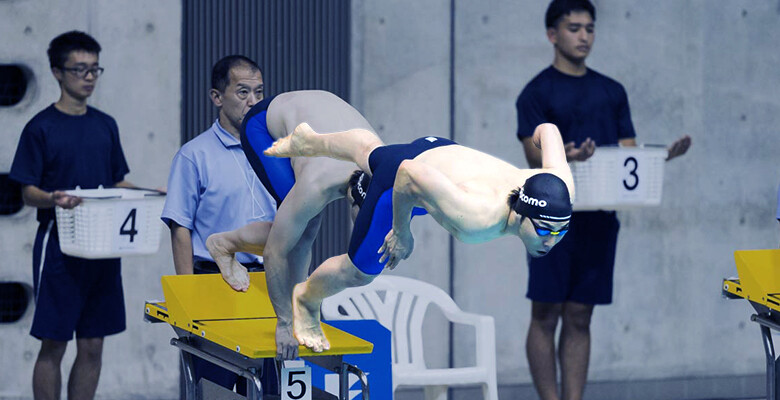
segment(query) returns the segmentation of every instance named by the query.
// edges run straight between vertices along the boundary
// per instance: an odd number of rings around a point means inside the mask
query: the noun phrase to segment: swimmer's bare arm
[[[545,169],[555,169],[564,168],[568,169],[567,159],[565,150],[561,135],[556,125],[548,123],[538,125],[532,137],[533,143],[535,147],[541,150],[541,167]]]
[[[387,268],[393,268],[402,260],[409,257],[413,249],[413,239],[410,229],[411,210],[416,206],[424,208],[436,218],[443,227],[456,237],[462,232],[489,226],[491,215],[484,212],[485,203],[484,198],[465,191],[457,186],[446,176],[439,171],[425,164],[412,160],[404,160],[399,167],[393,189],[393,230],[387,235],[380,252],[385,252],[379,261],[388,260]]]
[[[555,174],[565,182],[569,190],[571,199],[574,199],[574,188],[573,177],[569,166],[567,162],[567,156],[565,147],[563,143],[561,135],[556,125],[548,123],[538,125],[532,137],[533,145],[537,148],[541,150],[541,168],[547,172]]]

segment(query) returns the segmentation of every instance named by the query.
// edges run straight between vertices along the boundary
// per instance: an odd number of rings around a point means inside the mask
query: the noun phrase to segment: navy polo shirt
[[[84,189],[93,189],[101,185],[108,187],[120,182],[129,171],[120,143],[117,124],[112,117],[92,107],[88,107],[85,114],[76,116],[63,113],[52,104],[30,120],[22,132],[10,172],[10,178],[24,185],[33,185],[45,191],[74,189],[77,185]],[[54,208],[38,209],[38,221],[45,222],[54,217]]]
[[[518,128],[517,135],[520,140],[532,136],[535,128],[542,123],[552,123],[559,127],[564,143],[572,141],[578,146],[589,137],[594,140],[597,146],[616,145],[620,139],[636,137],[631,120],[627,95],[622,85],[616,81],[591,69],[587,69],[586,74],[582,76],[567,75],[550,66],[538,74],[533,80],[528,83],[519,96],[516,103],[518,119]]]

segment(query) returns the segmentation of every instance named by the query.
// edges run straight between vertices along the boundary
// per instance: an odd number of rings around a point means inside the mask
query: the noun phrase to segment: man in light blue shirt
[[[227,131],[217,119],[210,128],[183,146],[174,158],[168,184],[168,192],[162,218],[173,230],[182,227],[191,232],[191,257],[177,260],[177,252],[174,243],[174,261],[177,274],[192,273],[193,263],[196,269],[215,273],[220,271],[203,266],[214,261],[205,247],[205,240],[213,233],[232,230],[252,222],[273,220],[276,209],[276,203],[253,172],[242,150],[240,141]],[[262,257],[248,253],[236,253],[237,260],[243,264],[262,263]]]
[[[161,218],[170,227],[174,263],[176,274],[209,273],[220,273],[205,245],[206,239],[213,233],[233,230],[251,223],[259,222],[269,230],[276,213],[276,203],[256,176],[243,151],[240,139],[240,129],[244,116],[251,107],[263,99],[263,83],[261,70],[254,61],[242,56],[228,56],[217,62],[212,69],[212,88],[209,93],[212,101],[219,110],[219,117],[211,127],[183,146],[174,158],[169,176],[166,199]],[[202,377],[231,390],[239,382],[236,374],[200,359],[194,359],[194,378],[198,381]],[[248,253],[237,253],[237,261],[251,271],[262,270],[262,257]],[[275,375],[272,364],[267,375],[275,383]],[[275,386],[264,383],[263,387],[273,393]],[[243,383],[238,392],[245,392]]]
[[[168,183],[168,194],[161,218],[171,229],[174,263],[177,274],[193,273],[193,268],[199,272],[219,272],[205,246],[205,241],[211,234],[235,229],[253,222],[262,221],[272,222],[276,211],[276,203],[254,173],[242,149],[239,134],[243,117],[252,106],[263,98],[263,85],[261,71],[254,62],[241,56],[228,56],[216,63],[213,70],[211,96],[213,102],[219,109],[219,117],[210,128],[183,146],[174,157]],[[254,254],[240,253],[236,257],[241,264],[259,265],[262,258]]]

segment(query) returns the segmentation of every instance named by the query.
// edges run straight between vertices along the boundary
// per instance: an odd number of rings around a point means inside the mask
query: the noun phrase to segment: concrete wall
[[[58,99],[59,90],[49,68],[46,52],[49,41],[58,34],[73,29],[83,30],[93,35],[103,47],[99,63],[106,69],[89,103],[117,119],[122,143],[131,172],[126,179],[140,186],[157,187],[165,185],[172,156],[179,147],[180,127],[180,72],[181,6],[180,2],[144,0],[129,2],[105,2],[94,0],[58,1],[0,0],[0,63],[20,63],[30,69],[34,76],[32,89],[18,106],[0,109],[0,173],[9,170],[22,128],[33,115]],[[174,398],[178,390],[177,354],[168,342],[172,332],[164,326],[154,326],[142,322],[144,300],[163,298],[159,280],[161,275],[173,272],[169,240],[165,234],[157,255],[125,258],[123,262],[123,278],[128,328],[126,332],[106,338],[101,379],[97,394],[99,398]],[[32,398],[31,377],[40,342],[28,335],[32,317],[32,306],[20,322],[0,326],[0,398]],[[0,264],[0,281],[32,282],[32,245],[36,225],[34,209],[27,208],[14,216],[0,217],[0,250],[4,257]],[[75,355],[74,344],[70,344],[62,369],[67,373]]]
[[[614,305],[596,308],[592,326],[593,342],[589,378],[596,381],[762,374],[764,359],[757,326],[747,321],[752,309],[745,301],[726,301],[720,297],[721,278],[736,275],[732,252],[738,249],[774,248],[778,243],[778,227],[774,217],[776,192],[780,178],[778,166],[780,109],[777,43],[779,39],[780,3],[775,0],[747,1],[680,1],[597,0],[596,43],[587,64],[621,82],[627,90],[639,143],[669,143],[684,134],[691,134],[694,144],[687,156],[667,164],[662,206],[618,213],[622,223],[615,274]],[[428,134],[451,135],[462,143],[493,154],[522,167],[527,165],[516,137],[515,99],[528,80],[552,62],[553,51],[543,31],[546,2],[500,0],[491,2],[437,1],[360,2],[355,6],[354,99],[369,121],[375,124],[387,142],[398,142]],[[531,382],[525,354],[525,336],[530,316],[530,302],[525,298],[527,271],[524,250],[519,240],[507,238],[480,245],[455,244],[452,267],[448,259],[449,241],[428,217],[414,221],[416,252],[395,272],[433,282],[448,290],[451,271],[456,302],[469,311],[494,315],[497,327],[499,384],[509,385]],[[467,333],[455,332],[455,365],[468,364],[474,358],[467,350],[474,339]],[[448,355],[435,348],[428,354],[434,363],[445,362]],[[454,6],[454,43],[450,38],[450,16]],[[447,339],[447,331],[437,328],[439,339]],[[454,93],[454,109],[450,109],[450,91]],[[448,122],[454,112],[454,130]]]
[[[627,90],[640,143],[668,143],[684,133],[692,134],[694,145],[688,155],[667,165],[662,207],[622,212],[614,304],[595,310],[590,380],[599,381],[749,375],[763,372],[763,356],[757,328],[747,320],[751,311],[746,302],[720,299],[720,279],[735,274],[732,250],[778,246],[777,224],[774,220],[775,195],[780,176],[777,166],[780,108],[778,64],[780,5],[777,0],[687,1],[598,0],[597,40],[588,65],[622,82]],[[552,61],[552,50],[543,33],[544,2],[499,0],[488,3],[444,0],[416,1],[353,1],[353,101],[388,142],[402,142],[426,134],[448,136],[525,168],[522,148],[515,138],[515,98],[526,82]],[[0,171],[8,170],[21,128],[35,113],[57,99],[58,89],[49,72],[45,52],[49,40],[65,30],[82,29],[94,34],[104,47],[100,62],[107,69],[90,103],[116,117],[134,183],[147,186],[162,186],[180,139],[180,3],[143,0],[130,2],[6,0],[0,2],[0,62],[25,64],[36,74],[32,91],[19,106],[0,109]],[[416,277],[452,290],[457,303],[465,310],[493,315],[497,324],[499,383],[508,386],[530,382],[524,347],[530,304],[524,297],[527,279],[524,251],[518,240],[507,238],[480,245],[455,244],[431,218],[415,218],[416,252],[393,273]],[[168,343],[170,328],[141,324],[142,301],[161,297],[158,276],[172,272],[168,240],[164,237],[158,255],[124,260],[124,277],[129,331],[107,339],[99,398],[174,398],[176,394],[176,354]],[[31,369],[40,344],[28,335],[30,314],[17,324],[0,326],[0,397],[29,398]],[[31,208],[14,216],[0,218],[0,280],[31,281],[31,250],[35,224]],[[426,356],[433,367],[449,363],[449,335],[439,314],[425,327],[430,338]],[[470,333],[455,331],[454,362],[459,365],[472,361]],[[70,350],[63,365],[68,370],[74,353]]]

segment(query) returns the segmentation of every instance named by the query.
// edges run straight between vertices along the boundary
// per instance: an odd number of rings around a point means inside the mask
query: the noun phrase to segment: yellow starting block
[[[218,274],[162,276],[162,284],[165,302],[148,301],[145,305],[145,319],[150,322],[165,322],[172,326],[178,337],[171,339],[171,344],[180,349],[184,368],[187,399],[197,399],[201,396],[193,379],[191,355],[207,360],[246,378],[250,382],[247,395],[248,400],[262,399],[262,389],[259,377],[262,370],[263,359],[276,357],[275,335],[276,317],[267,292],[265,272],[250,273],[250,289],[246,292],[236,292],[226,284]],[[368,399],[368,383],[365,374],[357,368],[342,361],[342,355],[372,353],[373,344],[323,323],[323,329],[331,345],[330,349],[321,353],[315,353],[303,346],[299,347],[299,355],[307,361],[340,374],[340,399],[346,400],[349,393],[348,374],[353,373],[360,379],[363,389],[363,398]],[[320,395],[327,397],[327,393],[321,391]]]
[[[780,249],[776,250],[765,250],[735,251],[735,260],[738,274],[738,278],[723,279],[722,289],[724,296],[731,298],[743,298],[749,301],[757,313],[751,316],[751,320],[759,324],[761,329],[766,357],[767,371],[767,399],[774,400],[780,400],[780,384],[777,372],[780,368],[780,359],[776,358],[770,329],[780,331]]]

